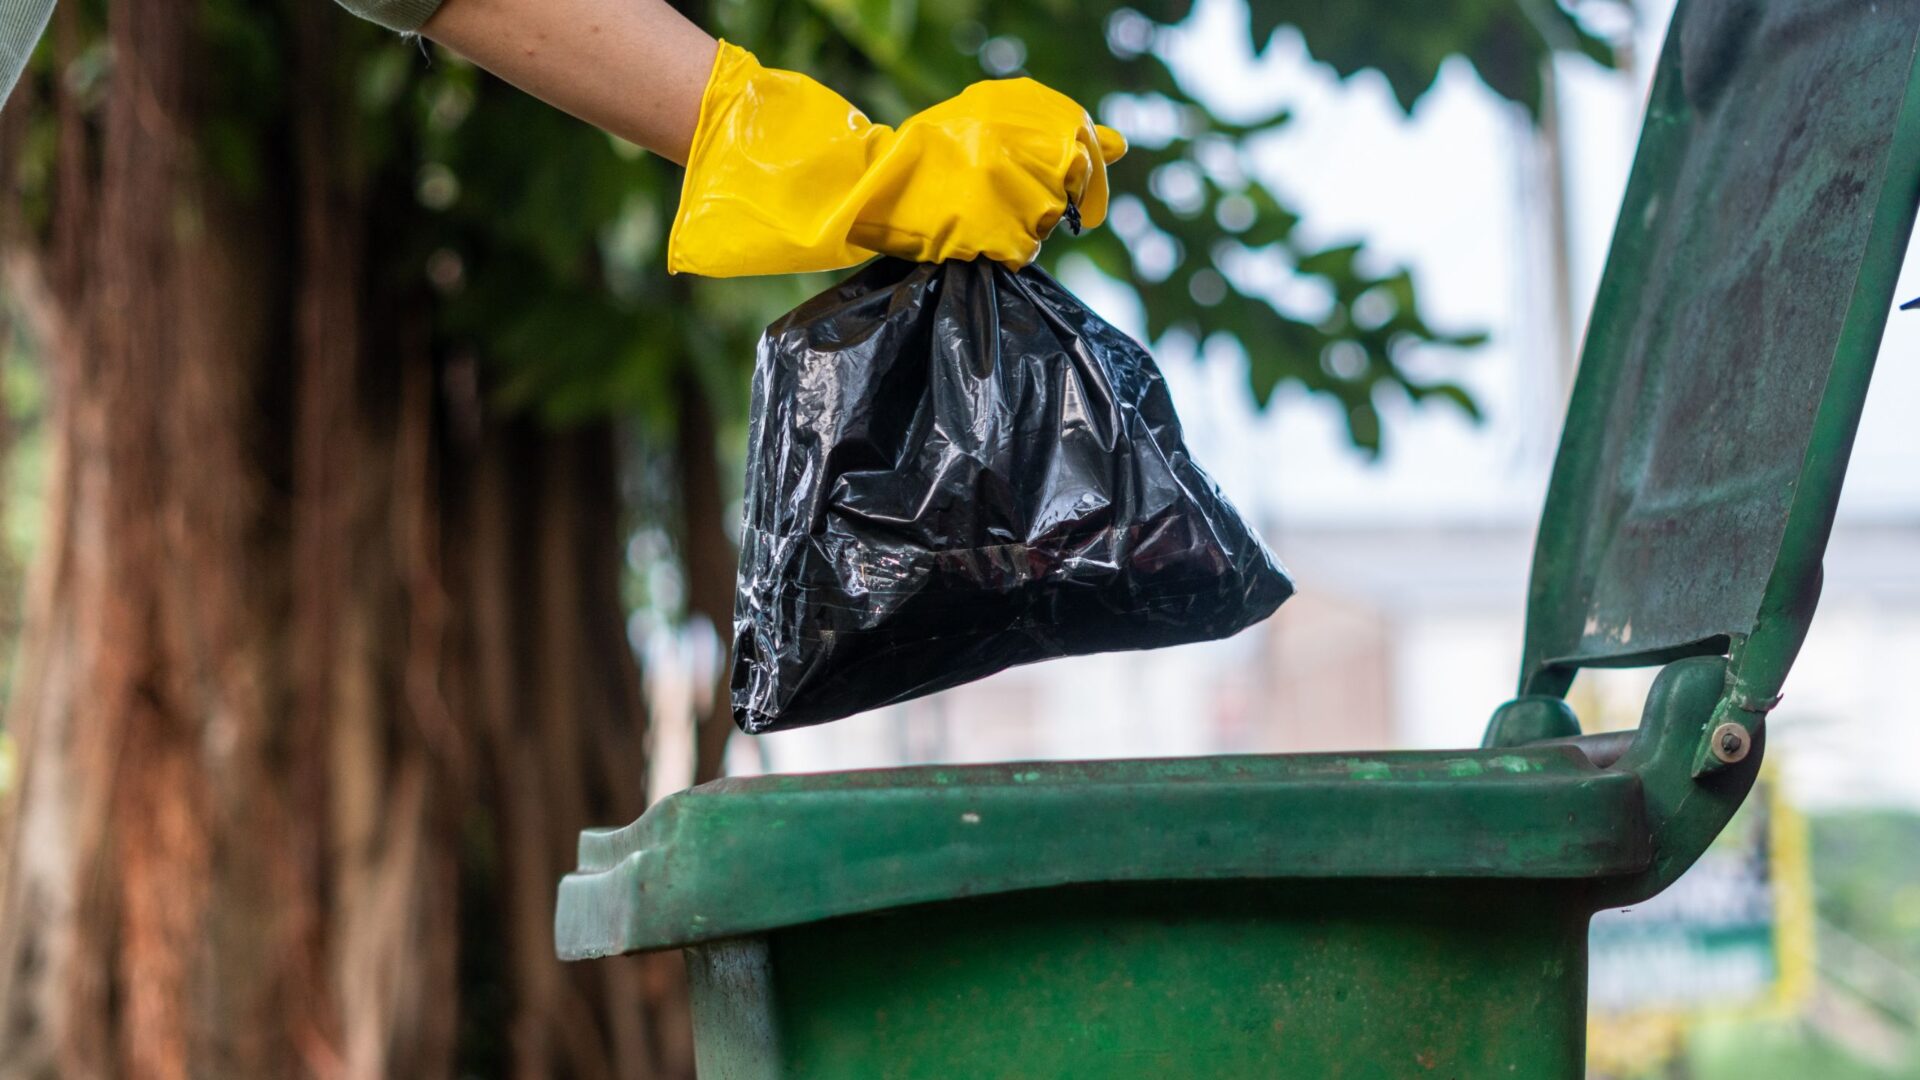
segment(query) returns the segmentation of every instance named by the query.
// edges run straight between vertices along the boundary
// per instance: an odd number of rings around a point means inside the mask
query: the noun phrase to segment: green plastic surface
[[[1592,878],[1637,873],[1652,859],[1639,777],[1597,770],[1573,747],[1491,751],[981,765],[722,780],[663,800],[629,828],[582,834],[579,870],[562,883],[558,949],[568,959],[671,946],[933,900],[1084,883],[1295,878],[1418,877]]]
[[[1225,758],[924,768],[724,781],[667,798],[632,827],[583,835],[580,870],[562,884],[557,932],[566,957],[686,945],[702,1079],[992,1077],[1393,1078],[1422,1075],[1577,1080],[1584,1048],[1585,920],[1597,908],[1635,902],[1663,889],[1704,849],[1745,797],[1761,757],[1698,780],[1689,773],[1690,737],[1708,722],[1727,685],[1727,662],[1711,657],[1675,661],[1656,678],[1631,747],[1605,770],[1567,744],[1450,754]]]
[[[1585,915],[1566,885],[1478,887],[1423,881],[1395,886],[1129,887],[1050,891],[842,919],[689,950],[701,1080],[875,1077],[890,1080],[1139,1080],[1573,1080],[1581,1075],[1585,1012]]]
[[[1684,0],[1669,35],[1585,346],[1537,542],[1522,691],[1561,694],[1579,665],[1657,663],[1680,655],[1727,652],[1748,637],[1779,639],[1735,664],[1756,699],[1772,698],[1804,632],[1846,460],[1920,193],[1920,128],[1914,84],[1920,1],[1901,0]]]

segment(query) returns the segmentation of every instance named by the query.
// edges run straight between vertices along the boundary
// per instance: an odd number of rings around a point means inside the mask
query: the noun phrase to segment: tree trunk
[[[696,373],[682,370],[675,377],[677,431],[675,457],[678,466],[682,564],[686,574],[688,613],[707,618],[717,636],[723,653],[714,684],[695,700],[695,784],[719,778],[724,770],[726,749],[734,729],[729,694],[730,676],[727,652],[730,648],[737,561],[734,545],[723,526],[725,512],[716,442],[718,435],[713,409]]]
[[[229,189],[198,160],[200,25],[193,0],[138,0],[109,6],[114,63],[100,117],[85,116],[66,80],[54,80],[60,140],[56,202],[45,234],[6,252],[7,283],[29,313],[56,391],[48,519],[28,590],[22,653],[7,720],[20,746],[0,879],[0,1074],[88,1077],[687,1076],[692,1069],[676,960],[633,959],[563,967],[552,958],[552,898],[582,826],[630,821],[645,805],[644,711],[617,590],[622,538],[614,435],[604,424],[562,434],[489,409],[477,361],[438,355],[428,335],[430,293],[394,287],[382,216],[406,211],[409,179],[355,175],[351,104],[334,13],[308,1],[291,7],[295,45],[278,182],[247,195]],[[56,33],[71,50],[73,4]]]

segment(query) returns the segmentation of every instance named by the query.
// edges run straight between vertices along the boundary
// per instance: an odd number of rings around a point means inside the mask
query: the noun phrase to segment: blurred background
[[[1048,663],[814,730],[735,739],[722,699],[752,344],[760,327],[832,278],[707,282],[665,276],[662,253],[679,171],[551,111],[441,51],[363,26],[319,0],[64,2],[24,84],[0,112],[0,642],[6,658],[0,763],[0,1076],[691,1076],[677,957],[559,965],[551,959],[552,895],[581,827],[625,823],[663,795],[716,775],[966,761],[1470,745],[1515,686],[1533,527],[1672,0],[1143,0],[1134,7],[1049,0],[714,0],[681,5],[703,26],[839,89],[880,120],[895,121],[979,78],[1030,74],[1074,96],[1131,139],[1107,228],[1049,243],[1042,261],[1111,320],[1154,348],[1199,458],[1289,565],[1302,590],[1274,619],[1224,643]],[[1920,1078],[1920,711],[1896,677],[1920,650],[1920,445],[1900,405],[1920,397],[1920,313],[1892,319],[1828,560],[1822,612],[1771,723],[1769,777],[1726,839],[1669,895],[1595,921],[1593,1077]],[[1571,696],[1588,729],[1633,726],[1650,674],[1584,673]],[[1900,292],[1920,295],[1920,256]]]

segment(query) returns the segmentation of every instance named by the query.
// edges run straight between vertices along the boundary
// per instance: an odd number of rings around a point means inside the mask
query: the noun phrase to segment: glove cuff
[[[682,240],[691,211],[699,203],[699,194],[712,189],[711,166],[718,114],[728,108],[734,89],[742,85],[760,65],[752,54],[720,38],[717,45],[713,67],[702,95],[699,114],[689,150],[681,195],[669,233],[667,252],[667,268],[670,275],[699,269],[685,256]]]
[[[874,254],[849,242],[848,236],[859,207],[853,200],[865,174],[893,130],[873,123],[839,95],[801,73],[765,68],[747,51],[721,41],[688,157],[688,166],[668,244],[668,270],[720,277],[836,269],[856,265]]]

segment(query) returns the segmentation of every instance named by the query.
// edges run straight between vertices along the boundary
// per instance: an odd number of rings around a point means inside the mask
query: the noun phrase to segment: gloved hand
[[[984,81],[902,123],[898,130],[872,123],[843,98],[802,74],[764,68],[746,51],[722,41],[703,101],[668,250],[668,270],[719,277],[838,269],[882,253],[920,262],[987,257],[1016,270],[1030,263],[1072,199],[1084,227],[1099,225],[1108,210],[1106,166],[1126,152],[1122,136],[1093,123],[1080,105],[1031,79]]]

